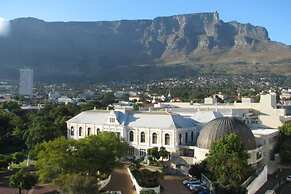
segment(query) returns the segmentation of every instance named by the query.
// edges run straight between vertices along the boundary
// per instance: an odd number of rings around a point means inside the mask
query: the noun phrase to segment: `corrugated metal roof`
[[[183,116],[166,112],[135,112],[127,111],[129,112],[121,111],[108,111],[93,110],[89,111],[85,111],[77,115],[71,119],[66,122],[72,123],[89,124],[93,124],[100,125],[107,124],[108,118],[113,114],[118,121],[120,125],[123,125],[134,128],[157,128],[167,129],[186,128],[190,128],[197,127],[198,123],[188,116]]]

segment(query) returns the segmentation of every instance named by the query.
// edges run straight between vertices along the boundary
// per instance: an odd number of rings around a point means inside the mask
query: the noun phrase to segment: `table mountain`
[[[179,77],[192,76],[198,73],[220,73],[233,74],[266,73],[289,74],[291,70],[291,50],[289,46],[277,42],[271,41],[265,28],[236,22],[224,22],[219,17],[219,13],[201,13],[159,17],[152,20],[130,20],[86,22],[48,22],[34,18],[19,18],[10,21],[10,35],[0,37],[0,77],[16,77],[18,68],[25,67],[31,67],[35,70],[37,78],[41,80],[79,81],[112,80],[158,79],[165,77]]]

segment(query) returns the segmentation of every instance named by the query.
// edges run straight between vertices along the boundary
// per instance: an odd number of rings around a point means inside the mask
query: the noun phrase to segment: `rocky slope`
[[[132,20],[89,22],[47,22],[33,18],[21,18],[10,21],[10,34],[5,37],[0,37],[0,76],[13,77],[17,76],[17,69],[21,67],[33,67],[39,79],[45,80],[86,81],[118,79],[153,79],[165,77],[186,76],[194,75],[200,72],[213,73],[282,73],[287,74],[291,72],[291,49],[286,45],[271,41],[265,28],[236,22],[223,22],[219,17],[218,13],[199,13],[195,14],[178,15],[167,17],[159,17],[152,20]]]

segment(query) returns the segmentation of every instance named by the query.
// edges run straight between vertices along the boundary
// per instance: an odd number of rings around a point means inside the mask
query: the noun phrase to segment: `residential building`
[[[26,96],[32,96],[33,94],[33,70],[31,69],[20,69],[20,73],[19,86],[19,95]]]

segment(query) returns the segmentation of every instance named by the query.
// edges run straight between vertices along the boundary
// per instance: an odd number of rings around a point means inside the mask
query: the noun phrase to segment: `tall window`
[[[142,157],[146,156],[146,150],[144,149],[140,149],[140,157]]]
[[[185,142],[187,145],[188,141],[188,133],[186,131],[185,138]]]
[[[129,133],[129,141],[132,142],[134,141],[134,133],[135,132],[131,131]]]
[[[90,136],[91,132],[91,128],[88,128],[87,131],[87,136]]]
[[[169,134],[165,134],[165,145],[170,145],[170,135]]]
[[[71,127],[70,134],[72,136],[74,136],[74,127]]]
[[[133,147],[129,147],[128,153],[130,156],[134,156],[134,152],[135,148]]]
[[[115,118],[113,117],[110,118],[110,123],[115,123]]]
[[[80,127],[79,130],[79,136],[82,136],[82,127]]]
[[[183,144],[182,143],[182,134],[179,134],[179,145]]]
[[[193,143],[194,141],[194,132],[192,130],[191,135],[191,141],[189,142]]]
[[[145,133],[143,132],[141,132],[140,137],[140,142],[143,143],[145,142]]]
[[[152,144],[157,144],[157,135],[158,134],[154,133],[152,135]]]

